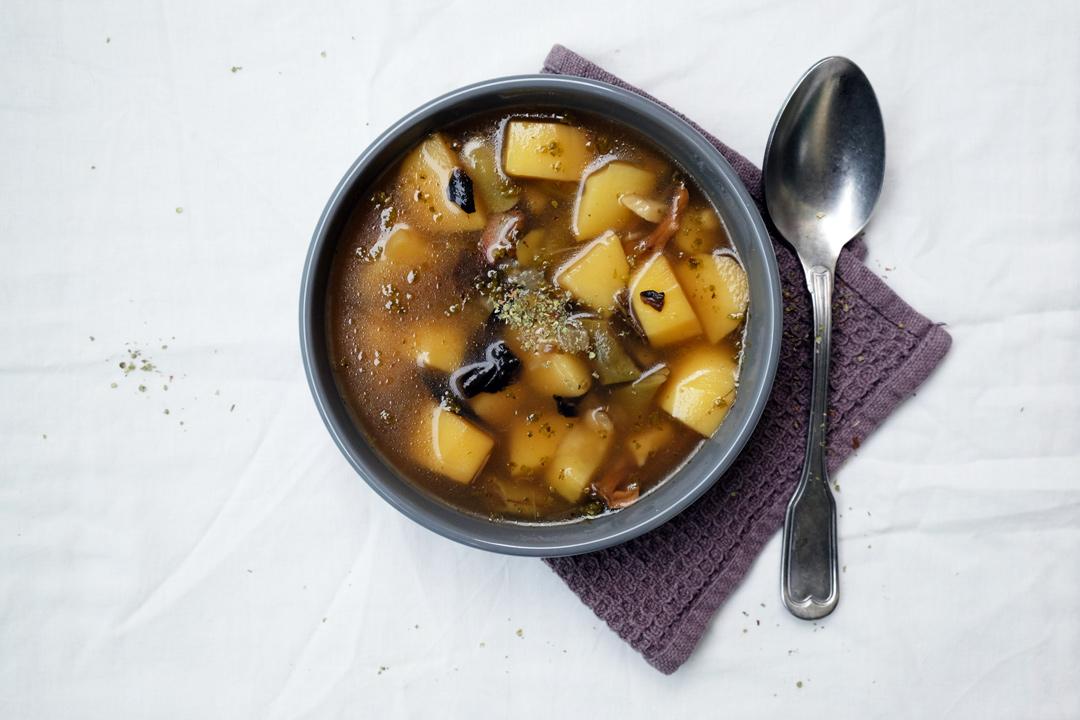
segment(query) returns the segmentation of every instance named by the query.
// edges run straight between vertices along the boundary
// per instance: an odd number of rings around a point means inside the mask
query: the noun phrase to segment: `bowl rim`
[[[573,555],[596,551],[626,542],[666,523],[695,502],[721,478],[741,452],[757,426],[771,392],[779,360],[782,331],[782,306],[778,266],[768,230],[756,204],[728,161],[699,131],[683,118],[652,100],[606,82],[572,76],[549,74],[525,74],[500,77],[476,82],[450,91],[419,106],[389,126],[356,158],[335,188],[325,206],[311,238],[301,280],[299,311],[300,347],[306,380],[325,427],[351,466],[380,497],[415,522],[444,537],[474,548],[505,554],[544,557]],[[671,503],[644,515],[634,524],[591,539],[523,542],[497,538],[497,531],[485,537],[459,526],[477,517],[460,509],[448,514],[456,523],[438,517],[409,497],[418,488],[384,462],[391,478],[380,478],[346,435],[364,435],[347,416],[343,422],[334,406],[346,404],[333,379],[327,384],[323,370],[333,371],[317,365],[317,344],[326,343],[325,326],[321,334],[316,326],[326,322],[325,317],[313,318],[313,307],[318,306],[319,265],[324,255],[335,251],[338,237],[332,231],[341,214],[350,212],[354,204],[347,202],[363,172],[405,131],[461,103],[488,94],[511,93],[524,90],[556,93],[570,91],[589,93],[622,106],[623,110],[663,125],[713,165],[755,233],[749,242],[759,250],[766,273],[755,280],[769,299],[766,308],[756,308],[751,321],[764,323],[765,348],[755,348],[755,362],[765,363],[760,381],[752,388],[741,388],[738,403],[752,406],[720,458],[696,478],[682,478],[689,485]],[[547,534],[541,529],[569,527],[578,523],[550,523],[546,524],[496,523],[484,521],[493,527],[536,527],[538,537]],[[629,508],[597,520],[580,520],[594,523],[626,512]],[[689,458],[699,455],[704,448],[700,447]],[[684,471],[685,464],[675,471],[676,476]],[[705,183],[695,177],[708,195]],[[365,439],[369,451],[378,453]],[[613,115],[611,120],[628,124]]]

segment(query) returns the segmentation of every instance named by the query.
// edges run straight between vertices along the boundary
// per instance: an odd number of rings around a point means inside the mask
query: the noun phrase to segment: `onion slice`
[[[668,213],[657,225],[652,232],[641,241],[638,246],[642,249],[640,254],[647,254],[663,250],[667,243],[675,234],[678,230],[683,212],[688,204],[689,194],[684,183],[680,182],[676,187]]]
[[[510,253],[514,248],[517,234],[525,219],[524,214],[519,210],[512,210],[505,213],[494,214],[490,216],[481,236],[479,244],[481,250],[487,263],[494,265],[499,258]]]
[[[653,223],[657,223],[662,220],[668,208],[665,204],[659,201],[636,194],[630,193],[620,195],[619,202],[625,207],[646,221]]]

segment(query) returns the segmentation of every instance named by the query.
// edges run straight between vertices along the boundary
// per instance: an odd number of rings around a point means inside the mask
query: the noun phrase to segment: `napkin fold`
[[[778,259],[784,299],[784,329],[779,365],[772,394],[754,435],[734,465],[699,501],[662,527],[620,546],[588,555],[544,560],[588,606],[659,671],[672,674],[688,658],[706,629],[709,620],[743,578],[764,545],[782,525],[786,506],[800,475],[806,440],[812,367],[810,302],[802,271],[794,252],[773,233],[772,240]],[[864,265],[865,247],[859,239],[841,253],[835,278],[828,437],[830,471],[835,470],[881,422],[929,376],[948,350],[952,339],[942,328],[914,310]],[[561,45],[554,46],[544,62],[543,72],[580,76],[607,82],[656,100]],[[760,171],[754,164],[684,117],[725,156],[765,216]]]

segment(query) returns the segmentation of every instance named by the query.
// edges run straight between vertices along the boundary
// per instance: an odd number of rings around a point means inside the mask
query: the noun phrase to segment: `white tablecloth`
[[[27,0],[4,5],[0,26],[0,718],[595,717],[745,717],[762,716],[1072,718],[1080,717],[1080,261],[1080,4],[1063,2],[763,3],[432,3],[125,2]],[[671,678],[655,672],[590,613],[541,562],[470,551],[430,534],[387,507],[350,470],[322,427],[302,376],[296,325],[298,280],[310,233],[331,189],[357,153],[391,121],[437,93],[489,76],[533,71],[558,40],[677,106],[751,158],[760,158],[774,114],[800,72],[825,54],[846,54],[860,63],[876,86],[887,122],[889,162],[885,192],[869,233],[869,264],[919,309],[949,326],[955,345],[938,373],[839,472],[844,600],[835,615],[815,625],[794,620],[777,604],[778,542],[774,540],[716,619],[690,662]],[[134,350],[156,370],[122,371]]]

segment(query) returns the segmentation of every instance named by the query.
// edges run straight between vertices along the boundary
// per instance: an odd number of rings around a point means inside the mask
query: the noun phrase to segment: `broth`
[[[694,183],[644,139],[626,129],[592,117],[516,113],[478,117],[430,135],[378,179],[351,214],[335,256],[328,293],[330,349],[340,390],[373,446],[405,477],[459,508],[499,520],[562,521],[624,508],[669,476],[718,428],[735,397],[748,295],[746,276],[720,218]]]

